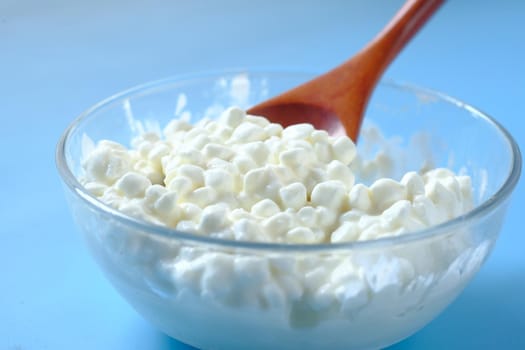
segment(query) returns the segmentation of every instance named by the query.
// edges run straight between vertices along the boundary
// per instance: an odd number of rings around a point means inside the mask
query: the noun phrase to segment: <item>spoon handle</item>
[[[347,133],[352,139],[356,140],[369,98],[383,73],[392,61],[442,4],[445,0],[408,0],[393,18],[375,38],[357,54],[339,66],[320,77],[318,84],[336,80],[340,85],[336,90],[340,93],[331,97],[333,109],[339,117]]]
[[[445,0],[408,0],[387,25],[383,29],[360,53],[371,51],[377,51],[377,55],[383,69],[377,72],[380,76],[382,72],[397,55],[443,3]]]

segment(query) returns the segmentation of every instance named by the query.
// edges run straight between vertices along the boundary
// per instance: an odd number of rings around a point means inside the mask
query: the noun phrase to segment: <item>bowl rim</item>
[[[385,79],[380,82],[381,85],[407,91],[417,96],[433,97],[470,112],[473,117],[482,119],[502,134],[512,153],[511,169],[502,186],[490,197],[466,213],[437,225],[397,236],[385,237],[372,240],[336,243],[300,244],[256,242],[232,240],[212,237],[185,232],[129,216],[106,204],[95,197],[80,183],[67,164],[66,149],[70,135],[92,114],[117,101],[126,99],[169,86],[178,85],[192,80],[216,78],[241,74],[276,75],[295,75],[307,77],[313,77],[318,73],[299,70],[285,69],[259,69],[249,68],[206,71],[175,75],[137,85],[108,97],[93,105],[78,115],[63,132],[56,147],[55,160],[58,172],[65,185],[92,208],[126,225],[131,226],[146,234],[150,234],[160,238],[224,248],[236,248],[263,251],[328,252],[339,250],[357,250],[382,248],[386,246],[397,246],[438,237],[460,231],[456,230],[482,216],[505,201],[512,193],[519,180],[522,164],[522,157],[518,144],[509,132],[494,118],[469,104],[441,92],[405,82],[401,82]]]

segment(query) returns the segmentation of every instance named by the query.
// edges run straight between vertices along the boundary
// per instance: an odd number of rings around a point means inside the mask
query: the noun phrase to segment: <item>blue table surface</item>
[[[237,67],[294,68],[321,72],[345,60],[371,39],[403,1],[226,0],[222,1],[102,0],[80,1],[52,0],[1,0],[0,5],[0,183],[2,224],[0,228],[0,349],[190,349],[153,328],[119,297],[102,275],[82,243],[66,206],[54,161],[55,145],[62,132],[77,114],[97,101],[125,88],[147,81],[182,73]],[[388,77],[437,89],[467,101],[492,115],[511,131],[523,148],[525,142],[523,108],[525,97],[525,1],[461,1],[449,1],[385,73]],[[496,249],[475,279],[449,308],[420,332],[396,345],[391,349],[455,349],[488,348],[525,349],[525,240],[521,213],[525,200],[523,182],[518,185]]]

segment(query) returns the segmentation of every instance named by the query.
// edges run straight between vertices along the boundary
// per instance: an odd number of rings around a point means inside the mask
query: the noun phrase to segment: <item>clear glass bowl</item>
[[[365,120],[378,126],[388,141],[388,149],[400,158],[390,174],[393,178],[406,171],[420,169],[425,162],[466,173],[472,177],[476,207],[465,215],[431,228],[396,237],[361,242],[329,245],[288,245],[227,241],[181,232],[131,218],[98,201],[79,182],[83,150],[87,140],[111,139],[128,145],[132,136],[145,129],[154,129],[164,125],[183,109],[191,111],[193,121],[233,104],[245,107],[276,94],[311,78],[310,74],[285,72],[231,71],[165,79],[137,87],[104,100],[80,115],[65,132],[57,147],[57,163],[71,210],[90,251],[113,285],[138,312],[165,333],[185,343],[204,349],[365,349],[382,348],[408,337],[433,319],[454,300],[479,269],[493,247],[502,225],[509,198],[520,176],[521,160],[517,145],[507,131],[487,115],[468,105],[442,94],[402,84],[382,83],[375,92]],[[366,124],[358,147],[365,153],[374,148],[374,141],[367,142]]]

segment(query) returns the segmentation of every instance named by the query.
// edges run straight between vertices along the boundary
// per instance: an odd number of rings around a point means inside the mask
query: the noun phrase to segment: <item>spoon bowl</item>
[[[295,124],[304,123],[310,123],[317,129],[323,129],[334,135],[345,131],[341,129],[341,123],[337,115],[331,110],[325,107],[312,104],[296,102],[298,103],[291,102],[277,105],[270,105],[262,109],[260,114],[272,116],[272,121],[277,119],[279,124],[285,127]]]

